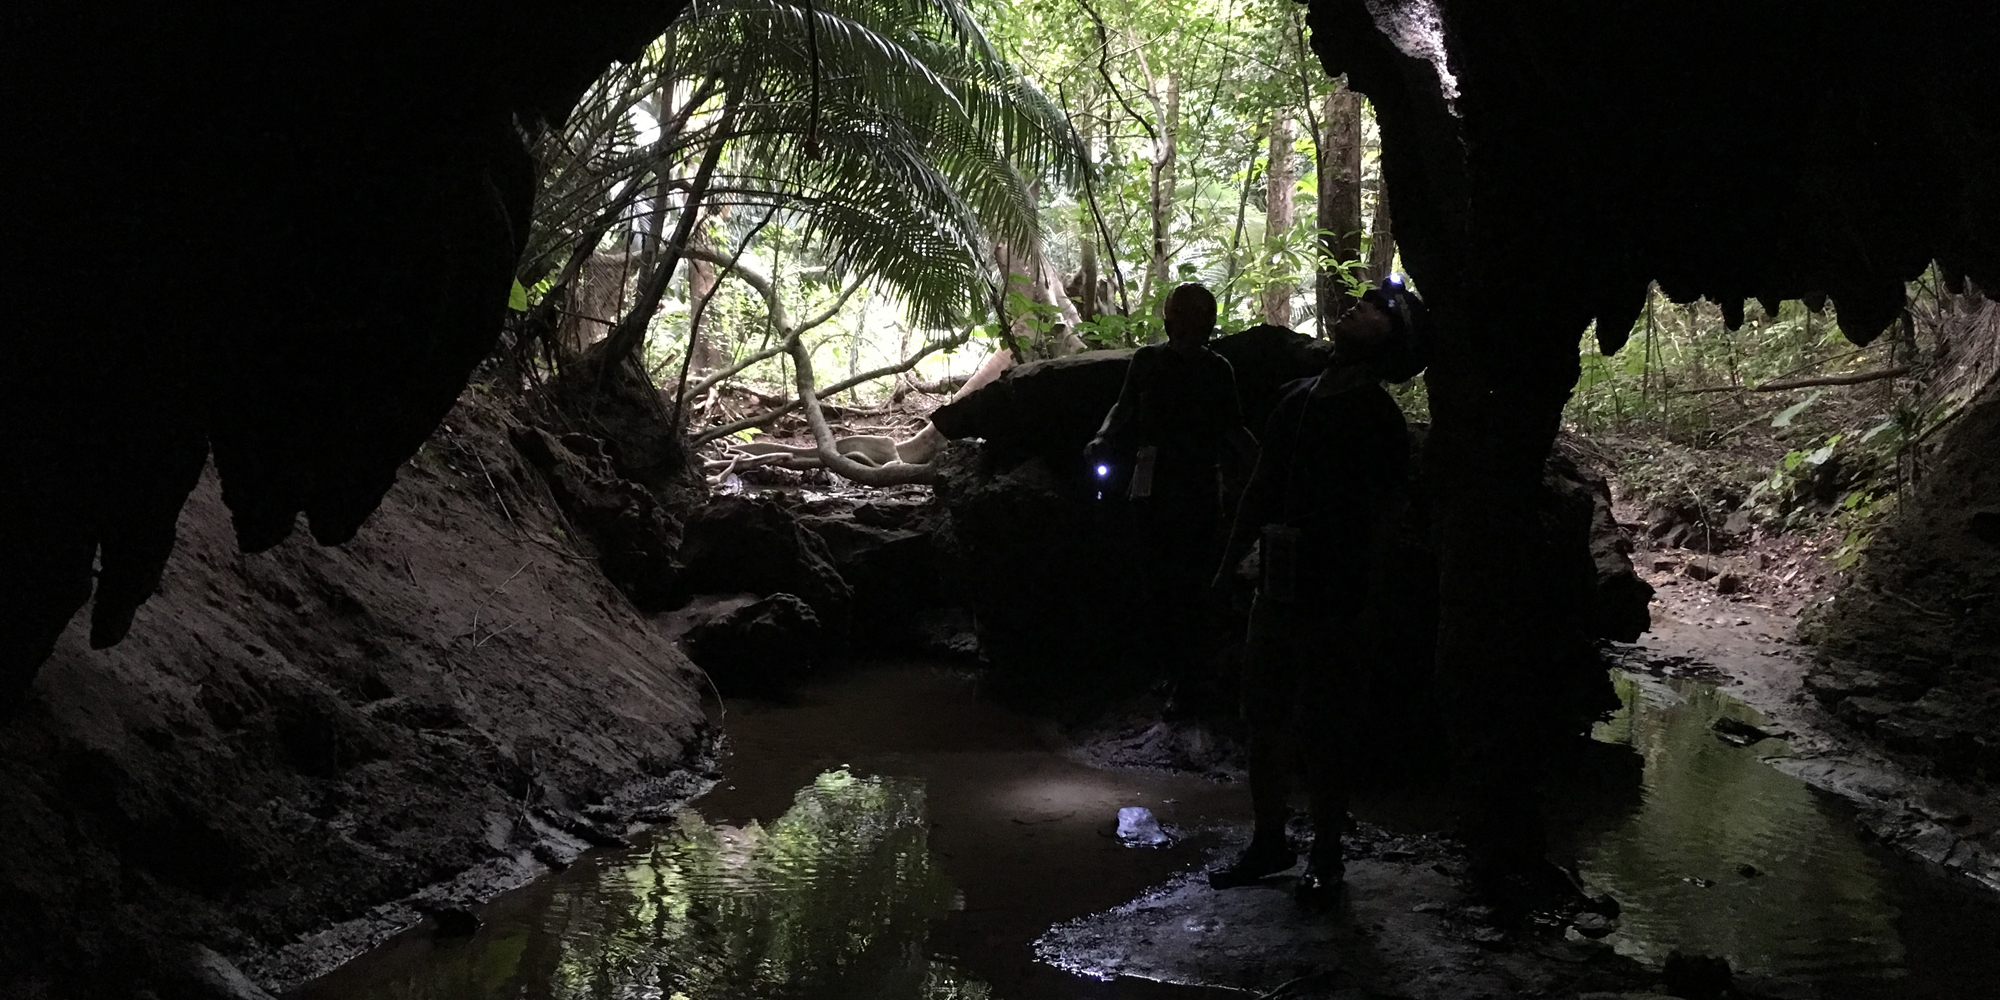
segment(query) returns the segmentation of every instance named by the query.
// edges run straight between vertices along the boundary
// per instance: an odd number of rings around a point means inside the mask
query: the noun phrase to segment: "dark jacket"
[[[1298,380],[1284,386],[1262,436],[1258,462],[1238,508],[1230,553],[1238,556],[1266,524],[1288,525],[1299,530],[1297,561],[1300,593],[1316,599],[1358,600],[1365,597],[1372,564],[1404,500],[1409,468],[1408,428],[1399,406],[1366,369],[1334,368],[1318,378]]]
[[[1127,459],[1141,446],[1155,446],[1161,449],[1163,466],[1190,471],[1205,470],[1211,476],[1224,451],[1226,434],[1244,424],[1232,367],[1224,358],[1205,348],[1189,357],[1165,345],[1148,345],[1133,353],[1118,401],[1107,414],[1097,436],[1112,453]]]

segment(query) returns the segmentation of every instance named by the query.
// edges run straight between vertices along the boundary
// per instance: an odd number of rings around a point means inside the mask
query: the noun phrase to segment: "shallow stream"
[[[1786,775],[1764,761],[1789,752],[1782,738],[1758,738],[1766,722],[1754,710],[1703,682],[1618,674],[1616,682],[1623,707],[1592,734],[1602,741],[1633,747],[1643,764],[1637,795],[1614,821],[1574,830],[1572,849],[1587,884],[1618,899],[1623,908],[1620,930],[1609,939],[1619,951],[1656,965],[1672,950],[1727,957],[1735,968],[1769,978],[1817,983],[1826,995],[1843,997],[2000,996],[2000,909],[1988,893],[1928,870],[1869,841],[1849,804]]]
[[[981,702],[974,679],[950,670],[910,667],[863,670],[823,685],[789,706],[733,704],[725,723],[731,740],[722,783],[637,847],[601,853],[485,906],[476,935],[448,940],[414,929],[295,993],[301,1000],[485,1000],[489,998],[716,1000],[1245,997],[1245,993],[1120,978],[1099,982],[1037,963],[1032,945],[1050,925],[1110,909],[1203,862],[1225,832],[1248,816],[1245,791],[1197,778],[1091,768],[1069,757],[1047,724]],[[1716,734],[1717,717],[1757,724],[1755,713],[1702,685],[1620,676],[1624,707],[1595,735],[1639,752],[1624,789],[1591,794],[1597,808],[1575,811],[1567,838],[1588,883],[1624,904],[1622,926],[1609,940],[1620,952],[1656,965],[1670,949],[1722,955],[1757,977],[1810,984],[1824,997],[1977,996],[2000,993],[2000,918],[1990,900],[1950,885],[1867,844],[1843,806],[1760,762],[1784,744],[1735,733],[1740,747]],[[1165,850],[1126,849],[1114,835],[1119,808],[1144,805],[1184,837]]]

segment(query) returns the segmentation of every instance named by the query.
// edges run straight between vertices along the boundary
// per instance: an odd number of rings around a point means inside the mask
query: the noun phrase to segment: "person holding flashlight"
[[[1291,867],[1298,861],[1284,834],[1295,763],[1304,765],[1315,836],[1307,868],[1296,889],[1302,903],[1323,904],[1338,896],[1344,875],[1340,836],[1347,824],[1349,742],[1367,694],[1361,640],[1377,562],[1404,506],[1409,466],[1408,429],[1403,413],[1381,383],[1407,381],[1422,369],[1420,329],[1425,309],[1397,274],[1364,294],[1333,326],[1334,353],[1322,374],[1285,385],[1263,435],[1263,450],[1239,505],[1217,584],[1257,545],[1260,576],[1243,652],[1242,708],[1250,729],[1249,774],[1255,823],[1252,841],[1242,856],[1209,877],[1217,889],[1246,885]]]
[[[1219,539],[1222,516],[1221,462],[1232,459],[1247,468],[1255,458],[1257,443],[1245,425],[1231,365],[1206,346],[1214,330],[1218,307],[1212,293],[1200,284],[1176,286],[1163,303],[1167,343],[1142,347],[1133,353],[1120,394],[1085,453],[1100,484],[1123,482],[1133,517],[1138,576],[1147,613],[1138,617],[1128,649],[1132,664],[1169,680],[1177,689],[1198,670],[1202,650],[1203,593]]]

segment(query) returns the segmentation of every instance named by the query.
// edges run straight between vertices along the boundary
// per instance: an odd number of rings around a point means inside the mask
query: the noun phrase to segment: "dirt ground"
[[[699,791],[711,743],[691,665],[606,582],[593,560],[572,547],[534,476],[508,445],[502,411],[473,394],[454,411],[350,545],[321,549],[300,535],[258,556],[238,554],[214,476],[205,476],[188,503],[160,594],[141,609],[129,639],[108,651],[87,649],[87,615],[74,622],[22,708],[0,724],[0,996],[194,996],[290,987],[418,919],[418,906],[460,906],[531,878]]]

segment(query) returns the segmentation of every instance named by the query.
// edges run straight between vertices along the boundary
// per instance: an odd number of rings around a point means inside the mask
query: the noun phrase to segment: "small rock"
[[[1733,746],[1744,747],[1766,740],[1779,738],[1779,734],[1769,732],[1742,720],[1724,716],[1716,719],[1711,725],[1712,730],[1718,738]]]
[[[744,606],[690,630],[685,641],[690,658],[704,669],[724,695],[778,696],[809,673],[817,655],[822,631],[820,620],[808,604],[793,594],[778,593]]]
[[[1606,937],[1617,929],[1618,921],[1614,918],[1592,912],[1582,912],[1575,917],[1571,925],[1579,934],[1594,940]]]
[[[1736,869],[1738,874],[1746,878],[1757,878],[1763,876],[1765,873],[1752,864],[1746,863],[1741,865]]]
[[[1683,876],[1680,880],[1698,888],[1707,888],[1712,887],[1715,883],[1711,880],[1696,876]]]
[[[1723,524],[1722,531],[1726,534],[1736,536],[1746,536],[1750,534],[1755,524],[1755,518],[1753,512],[1748,509],[1740,509],[1728,515]]]
[[[1147,807],[1132,806],[1119,808],[1117,826],[1117,835],[1121,842],[1129,847],[1160,847],[1171,843],[1171,838],[1162,829],[1155,817]]]
[[[460,938],[473,936],[482,924],[479,918],[467,908],[427,899],[412,900],[412,907],[433,922],[432,935],[439,938]]]

